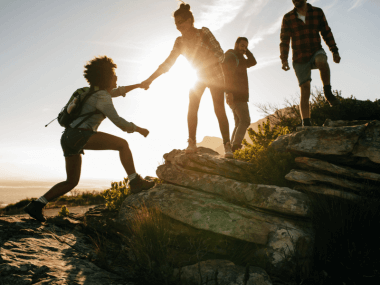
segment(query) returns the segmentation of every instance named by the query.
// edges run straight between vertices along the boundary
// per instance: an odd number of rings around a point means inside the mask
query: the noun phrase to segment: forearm
[[[136,85],[123,86],[116,88],[112,90],[111,90],[110,94],[112,98],[115,98],[121,96],[125,97],[125,94],[137,88],[141,87],[140,84],[134,84]]]
[[[256,59],[255,58],[251,52],[247,49],[246,53],[247,59],[247,67],[251,67],[256,65],[257,63]]]

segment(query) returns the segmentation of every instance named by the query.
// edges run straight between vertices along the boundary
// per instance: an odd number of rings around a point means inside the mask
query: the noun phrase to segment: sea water
[[[49,189],[60,181],[20,181],[4,180],[0,180],[0,207],[4,207],[11,203],[15,203],[23,199],[30,198],[38,198],[44,194]],[[98,181],[96,180],[83,180],[85,181],[80,181],[78,185],[75,189],[79,191],[101,191],[107,189],[111,187],[111,181],[103,180]],[[67,194],[70,195],[70,192]]]

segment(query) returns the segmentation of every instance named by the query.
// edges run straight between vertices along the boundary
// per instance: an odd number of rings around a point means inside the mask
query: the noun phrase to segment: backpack
[[[69,128],[71,123],[78,118],[84,117],[74,128],[78,127],[80,125],[94,114],[98,114],[102,113],[98,110],[82,114],[81,113],[84,104],[88,99],[92,95],[99,90],[94,90],[89,92],[89,87],[84,87],[76,90],[72,95],[67,103],[62,109],[58,115],[57,120],[60,125],[65,128]],[[85,96],[82,100],[81,98],[81,94],[86,93],[84,92],[88,92]],[[44,127],[47,127],[50,123],[54,121],[55,119],[49,123]]]

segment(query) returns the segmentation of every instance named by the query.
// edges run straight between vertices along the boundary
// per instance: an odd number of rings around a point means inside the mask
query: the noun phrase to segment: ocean
[[[24,181],[0,180],[0,207],[3,207],[11,203],[15,203],[23,199],[30,198],[37,198],[41,196],[48,190],[60,181]],[[103,180],[84,180],[79,182],[78,186],[74,189],[81,191],[90,190],[101,191],[107,189],[111,187],[111,181]]]

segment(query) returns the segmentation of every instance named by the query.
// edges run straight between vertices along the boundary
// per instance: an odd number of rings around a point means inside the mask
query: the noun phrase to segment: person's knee
[[[320,68],[327,68],[329,67],[327,59],[327,56],[321,54],[319,55],[315,58],[315,64],[318,68],[322,69]]]
[[[75,188],[78,184],[79,182],[79,178],[70,178],[72,179],[67,179],[66,181],[66,185],[71,189]]]
[[[121,139],[118,146],[118,151],[122,151],[129,150],[129,146],[128,142],[124,139]]]
[[[300,86],[301,90],[301,95],[303,95],[302,93],[306,93],[304,92],[308,93],[310,90],[310,81],[308,81],[306,82],[301,85]]]

